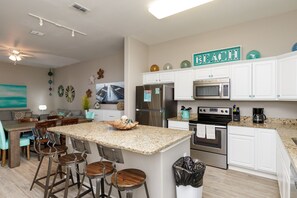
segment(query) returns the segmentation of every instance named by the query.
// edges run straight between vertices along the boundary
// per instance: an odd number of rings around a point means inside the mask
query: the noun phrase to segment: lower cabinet
[[[99,109],[91,109],[88,111],[92,112],[96,113],[95,114],[94,120],[97,121],[110,121],[120,119],[121,117],[124,113],[124,111],[115,110]]]
[[[271,129],[262,129],[256,128],[242,127],[228,126],[228,164],[230,165],[257,171],[275,175],[276,173],[276,131]]]
[[[280,192],[281,198],[290,198],[290,159],[288,154],[278,134],[276,139],[277,149],[277,156],[276,154],[277,162],[277,178],[279,186],[279,190]]]
[[[168,128],[182,130],[189,130],[189,123],[185,121],[178,121],[168,120]]]

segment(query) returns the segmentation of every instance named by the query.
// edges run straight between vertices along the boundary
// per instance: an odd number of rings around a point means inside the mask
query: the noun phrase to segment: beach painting
[[[0,108],[23,108],[27,107],[27,86],[23,85],[16,85],[0,84]]]
[[[114,82],[110,83],[104,83],[96,84],[96,100],[101,103],[106,104],[116,104],[121,101],[124,101],[124,82]]]

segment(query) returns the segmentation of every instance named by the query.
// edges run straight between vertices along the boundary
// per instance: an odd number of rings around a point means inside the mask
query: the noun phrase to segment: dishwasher
[[[290,175],[290,198],[297,198],[297,173],[295,169],[291,163],[290,170],[291,174]]]

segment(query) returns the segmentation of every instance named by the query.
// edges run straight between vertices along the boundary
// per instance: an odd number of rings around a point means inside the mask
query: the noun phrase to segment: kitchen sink
[[[297,144],[297,137],[293,138],[291,138],[295,144],[296,146]]]

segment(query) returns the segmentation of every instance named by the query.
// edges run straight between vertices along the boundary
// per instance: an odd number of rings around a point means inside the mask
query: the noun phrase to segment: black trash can
[[[183,197],[192,198],[202,198],[203,182],[203,178],[206,167],[204,163],[198,160],[193,160],[190,156],[186,156],[178,159],[173,165],[173,169],[176,185],[176,192],[177,198],[185,198]]]

